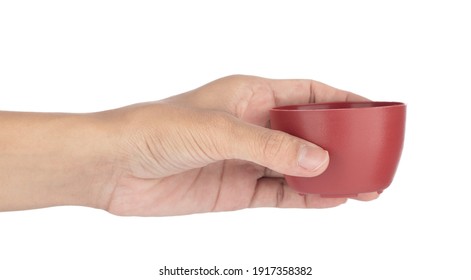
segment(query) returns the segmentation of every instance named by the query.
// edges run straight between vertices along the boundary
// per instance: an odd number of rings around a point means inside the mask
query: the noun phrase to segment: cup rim
[[[389,107],[406,107],[405,103],[392,101],[362,101],[358,102],[333,102],[313,103],[293,105],[288,105],[271,108],[270,111],[288,112],[291,111],[335,111],[354,110],[363,109],[361,110],[370,109],[375,109]]]

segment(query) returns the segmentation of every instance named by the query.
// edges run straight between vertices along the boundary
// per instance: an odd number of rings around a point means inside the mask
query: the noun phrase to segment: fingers
[[[312,177],[320,174],[327,168],[329,161],[329,157],[328,152],[316,145],[301,139],[280,131],[276,131],[246,123],[235,118],[233,118],[230,125],[230,129],[222,131],[217,140],[218,150],[223,152],[224,159],[240,159],[253,162],[268,168],[278,173],[296,176]]]
[[[238,112],[248,105],[240,106],[249,100],[258,106],[251,110],[264,109],[260,112],[264,112],[268,109],[264,106],[280,106],[298,104],[326,102],[361,101],[368,101],[368,99],[350,92],[338,89],[316,81],[305,79],[268,79],[254,76],[238,75],[233,75],[222,78],[209,83],[193,91],[166,99],[166,101],[175,102],[201,108],[223,110],[239,116],[244,112]]]
[[[275,100],[276,106],[282,106],[286,105],[310,103],[331,102],[339,102],[368,101],[368,99],[350,92],[338,89],[316,81],[310,80],[267,80],[270,86]]]
[[[285,180],[281,178],[262,178],[259,179],[252,199],[249,207],[253,208],[260,207],[298,208],[329,208],[338,206],[347,202],[348,198],[324,198],[319,195],[314,194],[300,195],[286,184]],[[375,192],[363,193],[352,199],[363,201],[370,201],[379,197],[379,194]]]
[[[283,179],[271,178],[263,178],[259,179],[250,205],[251,208],[260,207],[269,207],[292,208],[328,208],[338,206],[346,202],[347,198],[323,198],[318,195],[312,194],[304,195],[300,195],[295,191],[287,186]]]

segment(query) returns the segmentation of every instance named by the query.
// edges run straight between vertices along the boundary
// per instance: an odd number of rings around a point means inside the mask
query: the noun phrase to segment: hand
[[[302,196],[288,187],[281,174],[300,176],[317,176],[328,167],[328,153],[314,144],[278,131],[269,130],[269,109],[276,106],[317,102],[342,101],[361,101],[366,99],[357,95],[330,87],[318,82],[307,80],[273,80],[248,76],[229,76],[215,81],[195,90],[157,102],[139,104],[97,114],[100,118],[112,120],[113,126],[118,128],[115,154],[119,151],[119,157],[114,157],[112,179],[105,186],[100,201],[107,202],[97,206],[117,215],[158,216],[234,210],[250,207],[281,207],[314,208],[333,207],[346,202],[346,198],[324,198],[311,194]],[[367,193],[355,198],[361,200],[370,200],[377,197],[378,193]]]

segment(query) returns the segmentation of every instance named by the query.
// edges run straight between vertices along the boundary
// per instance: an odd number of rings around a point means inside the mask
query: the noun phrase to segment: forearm
[[[107,202],[102,200],[107,196],[103,193],[107,190],[106,186],[111,180],[113,165],[109,150],[111,149],[109,135],[104,124],[98,120],[95,115],[77,114],[26,113],[10,112],[0,112],[0,211],[27,209],[61,205],[81,205],[95,207],[101,207]]]

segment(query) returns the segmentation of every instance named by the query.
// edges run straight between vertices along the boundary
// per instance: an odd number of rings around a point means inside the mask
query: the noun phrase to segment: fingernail
[[[314,171],[322,167],[327,163],[328,159],[328,152],[320,148],[304,145],[300,150],[298,156],[298,165],[301,167],[310,171]]]

